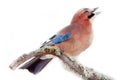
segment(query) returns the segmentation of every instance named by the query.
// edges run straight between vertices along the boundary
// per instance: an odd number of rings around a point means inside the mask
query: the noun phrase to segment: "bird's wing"
[[[71,34],[71,32],[68,32],[64,34],[57,34],[53,36],[50,38],[48,39],[50,40],[45,41],[42,45],[41,47],[45,46],[49,46],[60,43],[70,38]]]

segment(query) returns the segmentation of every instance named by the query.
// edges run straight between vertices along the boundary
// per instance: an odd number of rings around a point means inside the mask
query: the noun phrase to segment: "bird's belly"
[[[59,44],[56,45],[61,48],[64,52],[66,54],[75,56],[76,55],[77,55],[83,51],[90,46],[92,38],[91,35],[87,35],[87,36],[82,37],[82,40],[81,37],[77,37],[77,39],[75,38],[67,40]]]

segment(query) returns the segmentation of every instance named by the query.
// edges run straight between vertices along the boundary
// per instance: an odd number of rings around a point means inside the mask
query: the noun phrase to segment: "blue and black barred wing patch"
[[[52,41],[52,42],[56,44],[59,43],[60,43],[70,38],[71,34],[69,31],[68,33],[64,34],[58,34],[50,40]]]
[[[52,36],[49,40],[44,42],[41,47],[45,46],[49,46],[60,43],[70,38],[71,34],[69,31],[68,33],[64,34],[59,34]]]

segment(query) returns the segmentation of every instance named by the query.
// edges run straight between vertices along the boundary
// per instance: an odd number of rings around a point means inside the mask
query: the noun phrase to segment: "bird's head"
[[[75,22],[79,23],[78,22],[88,21],[94,18],[96,14],[97,15],[101,12],[97,12],[95,11],[99,8],[90,9],[88,8],[84,8],[82,9],[81,9],[78,11],[77,12],[73,17],[72,21],[70,22],[73,23],[77,23]]]

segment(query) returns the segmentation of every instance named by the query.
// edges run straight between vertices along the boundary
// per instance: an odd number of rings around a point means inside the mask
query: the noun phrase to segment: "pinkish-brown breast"
[[[65,53],[71,55],[77,55],[83,51],[87,48],[88,48],[91,43],[92,37],[92,31],[91,26],[87,26],[87,28],[85,24],[85,26],[83,25],[84,26],[73,24],[75,25],[71,25],[63,29],[59,32],[57,33],[62,34],[64,34],[68,32],[71,32],[71,36],[68,40],[61,42],[63,43],[56,44],[56,46],[60,47],[64,52]]]

